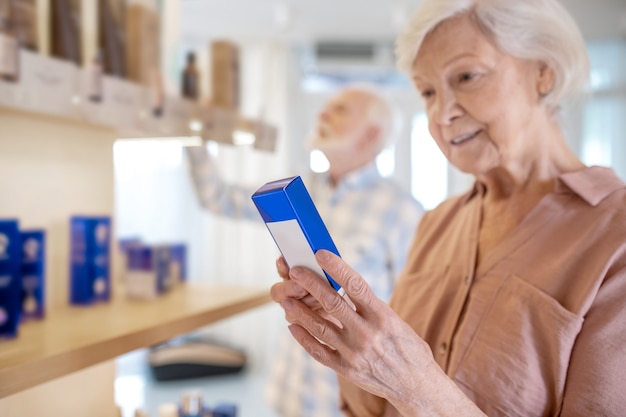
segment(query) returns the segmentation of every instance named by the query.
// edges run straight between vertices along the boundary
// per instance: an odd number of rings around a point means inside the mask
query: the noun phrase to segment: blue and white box
[[[233,403],[219,403],[211,410],[212,414],[210,415],[213,417],[237,417],[237,405]]]
[[[45,315],[45,232],[42,230],[25,230],[21,232],[22,255],[21,273],[22,287],[22,320],[35,319],[42,319]]]
[[[12,338],[17,336],[21,310],[21,239],[19,229],[19,221],[11,219],[4,219],[0,221],[0,338]]]
[[[321,248],[340,255],[300,176],[295,176],[267,183],[262,186],[252,195],[252,199],[285,260],[290,267],[297,266],[304,266],[316,272],[321,276],[326,278],[331,286],[343,296],[344,291],[329,274],[322,270],[316,262],[314,255]]]
[[[170,272],[172,279],[173,283],[179,283],[186,282],[188,277],[187,274],[187,246],[182,243],[171,244],[170,247],[171,256],[170,261]]]
[[[167,292],[172,288],[173,284],[170,265],[171,253],[170,247],[165,245],[154,246],[146,245],[132,246],[127,249],[127,267],[125,280],[126,293],[130,298],[143,299],[149,299],[154,298]]]
[[[70,303],[82,305],[91,303],[109,301],[111,294],[110,265],[111,219],[105,216],[99,217],[75,216],[70,219],[71,234]]]

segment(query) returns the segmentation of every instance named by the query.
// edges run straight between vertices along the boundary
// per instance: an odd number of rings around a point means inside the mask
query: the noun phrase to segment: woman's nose
[[[458,102],[454,93],[450,91],[444,91],[436,96],[434,114],[434,118],[437,123],[441,125],[448,125],[456,118],[462,115],[463,111],[462,108]]]

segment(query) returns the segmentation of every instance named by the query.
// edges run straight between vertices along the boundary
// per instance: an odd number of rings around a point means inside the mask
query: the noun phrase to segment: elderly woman
[[[431,134],[452,165],[476,177],[475,186],[463,196],[453,197],[425,215],[419,227],[404,270],[389,306],[376,298],[362,279],[341,259],[323,250],[316,255],[319,265],[343,285],[354,306],[347,302],[309,270],[298,266],[289,269],[281,258],[276,265],[284,280],[272,288],[272,298],[285,309],[292,334],[314,358],[340,374],[342,407],[347,416],[474,416],[557,416],[624,415],[626,404],[626,186],[609,168],[587,167],[568,149],[558,121],[559,103],[585,88],[588,66],[583,40],[573,20],[556,0],[426,0],[398,41],[399,65],[408,72],[425,101]]]

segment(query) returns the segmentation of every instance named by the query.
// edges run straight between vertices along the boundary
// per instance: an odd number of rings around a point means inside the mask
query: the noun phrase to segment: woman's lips
[[[459,145],[469,141],[477,136],[481,131],[479,130],[474,132],[459,136],[451,140],[450,143],[453,145]]]

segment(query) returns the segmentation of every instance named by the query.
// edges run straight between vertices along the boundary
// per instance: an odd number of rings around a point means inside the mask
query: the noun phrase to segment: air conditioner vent
[[[375,44],[368,42],[342,42],[338,41],[328,42],[322,41],[315,44],[315,53],[318,60],[334,60],[367,61],[372,61],[376,57],[377,49]]]

